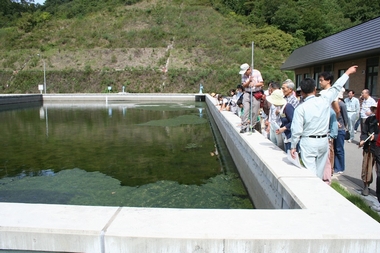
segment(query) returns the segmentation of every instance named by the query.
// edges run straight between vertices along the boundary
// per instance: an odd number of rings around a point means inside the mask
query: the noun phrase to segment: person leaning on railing
[[[259,113],[261,96],[263,95],[262,88],[264,84],[263,79],[261,73],[256,69],[252,69],[246,62],[240,66],[240,70],[239,72],[242,76],[242,80],[241,82],[244,89],[243,102],[242,100],[243,106],[243,113],[240,133],[246,133],[249,129],[249,121],[251,119],[253,127],[257,122],[257,118]]]

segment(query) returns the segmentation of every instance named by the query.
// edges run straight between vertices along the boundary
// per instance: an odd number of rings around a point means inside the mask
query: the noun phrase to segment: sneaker
[[[245,133],[246,132],[246,128],[242,129],[241,128],[240,133]]]
[[[365,186],[362,191],[362,195],[364,196],[368,196],[369,194],[369,187],[367,186]]]
[[[351,143],[352,141],[353,140],[348,140],[348,143]]]
[[[357,132],[357,130],[354,130],[355,135]]]
[[[343,174],[343,171],[339,171],[336,173],[340,174]]]
[[[371,206],[371,209],[377,212],[380,212],[380,205],[375,205]]]

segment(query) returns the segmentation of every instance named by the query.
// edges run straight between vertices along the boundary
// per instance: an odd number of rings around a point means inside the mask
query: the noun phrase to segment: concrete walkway
[[[376,171],[373,172],[374,182],[370,186],[370,195],[366,196],[361,195],[361,192],[363,185],[361,178],[361,172],[363,156],[362,155],[362,148],[358,148],[358,146],[360,135],[360,130],[355,135],[354,141],[351,143],[345,142],[345,156],[346,168],[343,174],[334,174],[333,181],[335,180],[342,184],[350,193],[359,195],[365,199],[368,203],[368,205],[376,204],[378,201],[375,192],[376,188],[376,184],[375,180],[376,176]]]
[[[212,105],[211,96],[206,95],[206,101],[235,162],[255,203],[259,209],[187,209],[86,206],[54,205],[14,203],[0,203],[0,249],[25,250],[49,252],[89,252],[93,253],[124,252],[154,253],[159,252],[207,252],[211,253],[262,252],[316,252],[380,252],[380,224],[320,180],[308,170],[299,168],[287,162],[285,153],[258,133],[248,134],[240,134],[238,124],[241,120],[229,112],[221,112]],[[347,186],[356,180],[357,186],[349,188],[357,191],[360,185],[361,151],[353,144],[346,143],[346,150],[347,173],[336,177]],[[108,97],[102,101],[112,101]],[[120,98],[113,96],[115,100]]]

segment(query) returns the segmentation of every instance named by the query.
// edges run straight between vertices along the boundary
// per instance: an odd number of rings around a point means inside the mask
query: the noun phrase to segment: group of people
[[[361,93],[359,99],[354,97],[355,92],[352,90],[348,92],[348,96],[344,101],[346,105],[349,122],[348,130],[350,138],[347,141],[351,143],[358,128],[360,126],[361,131],[359,143],[359,147],[363,147],[363,157],[361,177],[363,182],[363,186],[362,195],[367,196],[369,195],[369,187],[373,180],[373,168],[376,164],[376,173],[380,168],[380,140],[378,140],[378,136],[379,128],[378,124],[380,119],[380,112],[377,112],[378,103],[372,98],[368,89],[364,89]],[[380,175],[378,175],[376,181],[379,185],[376,185],[376,193],[379,200],[380,198]],[[376,211],[380,211],[380,206],[375,206]]]
[[[345,140],[350,144],[353,140],[359,124],[361,128],[359,147],[363,147],[363,159],[362,178],[364,183],[363,195],[368,195],[370,182],[372,184],[372,169],[374,165],[380,166],[380,141],[377,137],[380,114],[376,112],[377,104],[367,89],[363,90],[360,99],[355,98],[355,93],[352,89],[348,91],[348,97],[344,99],[344,86],[348,80],[350,75],[356,72],[357,66],[352,66],[333,84],[333,74],[325,72],[319,74],[319,82],[321,89],[318,95],[315,80],[311,78],[304,78],[296,90],[294,82],[288,78],[281,85],[277,82],[269,82],[267,91],[263,91],[264,81],[260,71],[251,67],[245,63],[240,66],[241,83],[239,92],[230,93],[234,99],[236,108],[234,112],[241,116],[240,134],[252,130],[252,126],[257,129],[256,125],[264,126],[265,135],[276,145],[289,154],[294,159],[299,155],[304,166],[324,181],[330,184],[333,173],[342,173],[345,169],[345,161],[344,146]],[[377,187],[376,192],[380,201],[380,174],[376,179]],[[372,208],[380,212],[380,205]],[[221,110],[226,109],[222,103]],[[261,119],[261,124],[259,114],[264,115]],[[240,99],[241,104],[237,105]],[[226,99],[225,103],[229,103]]]

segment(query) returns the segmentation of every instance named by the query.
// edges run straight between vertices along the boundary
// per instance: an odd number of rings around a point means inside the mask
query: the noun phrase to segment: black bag
[[[350,132],[347,130],[346,129],[345,136],[345,140],[349,140],[350,138]]]

